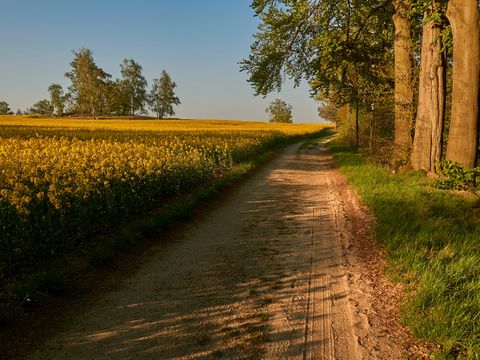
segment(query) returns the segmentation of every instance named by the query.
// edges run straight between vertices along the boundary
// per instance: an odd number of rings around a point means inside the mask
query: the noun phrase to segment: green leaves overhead
[[[370,102],[371,88],[380,88],[379,95],[393,86],[391,66],[388,66],[393,56],[391,49],[392,31],[391,19],[392,13],[389,1],[370,0],[366,1],[310,1],[306,0],[292,1],[278,1],[258,0],[252,2],[252,7],[261,21],[254,39],[249,57],[241,62],[241,71],[246,71],[250,74],[249,81],[258,96],[280,89],[285,76],[292,78],[297,86],[303,78],[308,81],[314,94],[322,93],[331,96],[336,95],[338,101],[353,102],[353,101]],[[370,91],[362,91],[365,86],[370,86]]]
[[[249,82],[254,88],[257,95],[264,95],[275,90],[280,90],[283,80],[283,72],[294,79],[295,83],[299,83],[308,68],[308,60],[311,56],[309,43],[312,39],[311,32],[308,26],[311,22],[309,8],[305,6],[306,1],[299,1],[295,8],[288,7],[284,2],[257,1],[252,4],[262,22],[259,26],[259,30],[251,47],[251,53],[248,59],[241,61],[241,70],[249,72],[250,76]]]

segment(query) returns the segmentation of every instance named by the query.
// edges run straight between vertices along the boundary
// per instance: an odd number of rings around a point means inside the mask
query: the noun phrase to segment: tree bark
[[[441,26],[437,24],[433,19],[423,26],[421,58],[419,85],[419,95],[412,156],[412,165],[414,169],[421,169],[431,172],[435,171],[435,164],[441,160],[442,139],[445,103],[445,58],[442,52],[441,31]],[[425,18],[429,15],[425,13]]]
[[[369,139],[369,146],[370,152],[373,148],[373,142],[375,134],[375,115],[373,110],[369,115],[370,119]]]
[[[459,163],[468,168],[474,167],[476,162],[478,138],[479,92],[480,60],[480,33],[478,5],[476,0],[449,0],[446,15],[451,25],[453,36],[453,81],[451,118],[447,148],[446,159]]]
[[[359,106],[358,99],[355,103],[355,133],[356,139],[355,137],[356,145],[356,149],[360,148],[359,147]]]
[[[413,115],[413,78],[411,22],[408,18],[405,13],[411,9],[411,0],[393,0],[394,11],[393,20],[395,27],[394,47],[395,79],[395,121],[394,144],[394,151],[393,162],[403,164],[407,162],[412,143],[411,135]]]

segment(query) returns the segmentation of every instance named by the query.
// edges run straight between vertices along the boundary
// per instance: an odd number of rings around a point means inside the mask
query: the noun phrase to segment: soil
[[[398,310],[402,294],[401,286],[391,284],[381,271],[384,267],[383,254],[370,235],[373,218],[335,167],[331,156],[319,141],[306,147],[292,145],[250,177],[220,204],[169,235],[169,241],[160,241],[138,260],[140,264],[124,275],[110,291],[93,295],[81,306],[63,316],[53,335],[26,355],[28,359],[336,359],[389,359],[428,358],[428,347],[415,341],[406,328],[400,324]]]

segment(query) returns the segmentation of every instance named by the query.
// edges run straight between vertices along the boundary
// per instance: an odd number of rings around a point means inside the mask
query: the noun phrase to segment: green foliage
[[[461,190],[470,192],[480,198],[479,190],[480,192],[480,167],[477,167],[469,169],[464,168],[461,164],[451,162],[451,161],[444,160],[439,163],[438,171],[440,175],[446,177],[446,179],[437,181],[434,185],[437,188],[451,190]]]
[[[129,108],[131,115],[134,115],[136,111],[145,112],[145,104],[147,100],[147,82],[142,74],[142,66],[132,59],[125,59],[121,65],[121,73],[123,78],[120,82],[120,87],[121,89],[120,94],[124,95],[124,99],[126,100],[125,107]]]
[[[377,240],[387,248],[388,270],[392,277],[404,283],[406,287],[406,295],[402,311],[403,320],[410,326],[418,337],[434,341],[442,345],[440,357],[449,358],[464,358],[475,359],[480,357],[480,282],[478,276],[480,269],[480,226],[474,218],[471,200],[432,188],[433,179],[425,177],[421,172],[409,172],[393,174],[386,169],[375,166],[368,162],[365,157],[353,152],[351,147],[334,145],[331,149],[341,170],[358,191],[363,201],[375,215],[375,223],[374,228]]]
[[[292,106],[283,101],[279,99],[275,99],[267,108],[266,111],[270,117],[270,122],[281,123],[292,123]]]
[[[56,115],[58,116],[62,116],[63,114],[67,97],[63,92],[61,85],[57,84],[51,84],[48,89],[48,90],[50,94],[50,102],[53,108]]]
[[[106,90],[106,95],[108,107],[106,110],[107,113],[119,115],[126,115],[131,113],[131,107],[130,94],[125,81],[118,79],[114,81],[109,81]]]
[[[106,108],[106,97],[108,80],[111,76],[105,72],[94,63],[92,50],[83,48],[77,51],[73,51],[74,56],[74,60],[70,63],[72,70],[64,75],[71,80],[70,92],[74,105],[76,111],[82,113],[90,113],[95,117],[101,110]]]
[[[442,45],[442,52],[449,53],[453,53],[453,38],[450,24],[449,23],[445,16],[446,8],[447,10],[448,0],[417,0],[412,2],[412,8],[408,15],[412,19],[417,21],[413,23],[418,27],[418,31],[425,25],[430,22],[441,28],[441,36],[434,41],[441,41]]]
[[[178,105],[181,103],[179,99],[175,94],[174,90],[176,86],[176,83],[172,81],[170,75],[163,69],[160,79],[154,79],[149,99],[151,109],[156,113],[158,119],[162,119],[168,116],[173,116],[175,113],[173,109],[173,105]]]
[[[76,51],[72,51],[74,58],[71,62],[71,70],[64,75],[72,82],[65,94],[60,84],[51,84],[48,89],[51,101],[43,100],[35,104],[28,112],[36,114],[54,114],[61,116],[65,112],[81,115],[90,113],[95,118],[99,115],[135,115],[141,113],[146,114],[146,104],[161,118],[174,115],[173,105],[179,105],[180,101],[174,92],[175,84],[166,71],[162,72],[160,79],[154,79],[151,92],[147,94],[147,82],[142,73],[142,66],[132,59],[124,59],[121,65],[121,79],[111,80],[111,76],[98,66],[94,62],[92,50],[82,48]],[[11,114],[7,103],[0,101],[0,114]]]
[[[53,114],[54,110],[54,107],[51,102],[45,99],[44,99],[35,103],[28,111],[31,114],[49,115]]]
[[[325,1],[312,2],[306,0],[296,1],[284,0],[280,1],[254,0],[251,5],[261,21],[248,58],[241,61],[241,70],[249,73],[249,82],[258,94],[264,95],[281,88],[285,73],[298,85],[302,79],[307,80],[316,95],[322,94],[340,106],[346,103],[365,106],[391,95],[393,86],[392,51],[392,10],[385,1],[343,1],[339,2]]]
[[[338,114],[339,110],[337,106],[331,101],[327,100],[325,100],[321,101],[321,104],[318,108],[318,112],[320,117],[325,120],[329,121],[333,123],[337,123],[340,120]]]
[[[11,113],[11,111],[8,103],[4,101],[0,101],[0,115],[6,115]]]

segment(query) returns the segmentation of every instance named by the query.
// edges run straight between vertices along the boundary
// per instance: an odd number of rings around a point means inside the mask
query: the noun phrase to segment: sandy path
[[[290,146],[282,154],[251,177],[218,208],[210,210],[180,232],[173,235],[176,239],[153,249],[137,272],[121,282],[116,290],[93,300],[82,314],[78,314],[67,320],[61,332],[46,342],[28,358],[35,359],[261,359],[402,359],[407,357],[404,344],[398,334],[391,330],[395,310],[377,301],[378,288],[385,289],[377,269],[371,264],[362,264],[362,257],[356,255],[361,246],[352,245],[352,228],[359,233],[358,204],[342,178],[332,166],[331,158],[319,143],[307,149],[299,149],[299,145]]]

